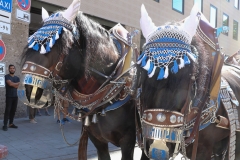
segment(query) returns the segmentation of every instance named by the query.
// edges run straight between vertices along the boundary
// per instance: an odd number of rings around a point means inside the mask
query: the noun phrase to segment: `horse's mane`
[[[89,65],[90,61],[99,61],[99,60],[95,58],[101,58],[100,60],[103,61],[110,59],[115,59],[119,57],[117,56],[116,55],[117,51],[109,32],[98,23],[90,19],[81,12],[80,11],[77,17],[76,16],[76,21],[77,27],[79,31],[80,37],[80,43],[82,47],[83,48],[81,48],[83,52],[87,53],[85,61],[85,72],[87,72]]]
[[[195,35],[193,38],[191,45],[195,46],[199,54],[198,55],[198,63],[196,81],[197,88],[195,100],[193,103],[193,106],[197,106],[198,104],[202,99],[204,92],[208,90],[210,82],[211,72],[211,53],[213,52],[210,52],[211,50],[210,46],[201,39],[198,35],[199,34],[195,34]]]

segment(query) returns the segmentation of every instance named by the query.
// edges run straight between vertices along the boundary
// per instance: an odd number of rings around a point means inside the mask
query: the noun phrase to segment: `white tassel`
[[[146,64],[143,68],[148,71],[150,68],[150,59],[149,59]]]
[[[40,54],[45,54],[46,52],[45,48],[42,44],[41,47]]]
[[[154,75],[156,68],[156,67],[155,65],[152,71],[148,76],[150,78]]]
[[[145,56],[145,55],[136,63],[139,64],[142,62],[142,60]]]
[[[35,41],[27,48],[32,48],[34,46],[36,42]]]
[[[55,36],[55,40],[59,39],[58,31]]]
[[[180,60],[179,69],[183,68],[185,66],[184,61],[181,57]]]
[[[187,52],[187,55],[195,62],[196,62],[196,58],[191,54]]]
[[[28,38],[28,43],[33,39],[33,35]]]
[[[49,43],[49,47],[52,48],[53,44],[52,42],[53,42],[52,38],[51,38]]]
[[[165,68],[164,78],[166,79],[168,76],[169,74],[169,70],[167,65]]]

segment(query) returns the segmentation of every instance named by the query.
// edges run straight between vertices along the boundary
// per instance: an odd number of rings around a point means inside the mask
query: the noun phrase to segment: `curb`
[[[1,159],[5,158],[8,154],[8,150],[6,146],[2,145],[0,145],[0,159]]]

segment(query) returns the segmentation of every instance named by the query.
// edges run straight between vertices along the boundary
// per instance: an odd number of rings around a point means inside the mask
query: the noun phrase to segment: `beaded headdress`
[[[158,29],[152,33],[149,39],[147,44],[144,47],[144,49],[142,53],[139,57],[137,63],[142,65],[140,66],[144,68],[144,69],[148,71],[148,74],[150,78],[154,75],[156,68],[160,68],[160,71],[158,75],[158,80],[160,79],[167,78],[169,73],[169,68],[168,68],[170,64],[173,64],[173,67],[171,68],[171,72],[176,73],[177,73],[179,69],[183,68],[186,64],[190,64],[190,61],[188,57],[195,61],[195,57],[191,52],[190,46],[189,44],[191,41],[189,34],[179,29],[178,26],[169,25],[167,26],[162,26],[158,27]]]
[[[44,54],[50,51],[50,49],[55,43],[55,42],[59,37],[59,36],[62,32],[63,28],[65,28],[71,31],[72,31],[72,25],[59,13],[58,13],[51,15],[44,23],[43,27],[39,29],[32,35],[28,38],[28,42],[29,48],[33,48],[34,50],[39,51],[40,48],[40,54]]]
[[[169,25],[162,26],[156,27],[147,13],[144,6],[142,6],[142,16],[140,22],[141,27],[143,34],[146,39],[146,44],[144,45],[142,54],[139,57],[137,63],[141,65],[148,73],[149,79],[154,75],[157,68],[159,68],[159,71],[157,79],[159,80],[168,77],[169,73],[169,65],[173,65],[170,70],[173,73],[177,73],[179,69],[183,68],[186,64],[190,64],[189,58],[195,61],[196,57],[191,51],[190,45],[192,38],[195,33],[199,20],[197,16],[197,12],[194,8],[194,11],[192,10],[191,14],[185,21],[181,26]],[[190,27],[187,25],[191,25]]]
[[[74,35],[78,35],[75,25],[71,22],[76,16],[80,5],[80,1],[78,0],[74,0],[70,6],[69,5],[68,9],[62,12],[58,12],[50,16],[49,17],[47,12],[43,7],[42,10],[42,17],[44,22],[43,26],[39,29],[32,35],[28,38],[28,48],[32,48],[37,51],[41,50],[40,51],[41,54],[44,54],[50,51],[50,49],[55,43],[59,36],[62,32],[62,30],[67,30],[72,31]]]

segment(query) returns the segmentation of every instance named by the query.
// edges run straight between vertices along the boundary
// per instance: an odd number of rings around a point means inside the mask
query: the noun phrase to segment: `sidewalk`
[[[8,156],[2,160],[77,160],[78,154],[78,142],[75,146],[70,146],[65,142],[61,132],[60,125],[56,122],[58,118],[54,119],[53,112],[53,107],[49,108],[49,112],[52,116],[45,116],[44,111],[46,110],[41,110],[42,116],[36,116],[37,124],[29,123],[28,117],[24,118],[15,119],[14,124],[18,126],[18,129],[8,128],[8,131],[3,131],[2,128],[3,121],[0,119],[0,145],[7,146],[8,150]],[[79,140],[81,129],[81,123],[70,119],[70,123],[63,124],[64,133],[68,143],[72,144]],[[120,148],[116,147],[109,143],[110,156],[112,160],[121,160],[121,153]],[[88,160],[98,160],[97,156],[97,152],[94,146],[90,140],[88,142],[87,156],[88,154]],[[139,160],[142,154],[140,149],[136,146],[134,153],[134,160]],[[181,159],[180,157],[175,159]]]
[[[36,116],[37,124],[29,123],[28,117],[24,118],[15,119],[14,124],[18,126],[18,129],[8,128],[8,131],[3,131],[2,128],[3,121],[1,119],[0,124],[1,129],[0,132],[0,144],[7,146],[8,150],[8,156],[4,160],[77,160],[78,144],[72,146],[68,146],[64,140],[60,128],[60,124],[56,123],[57,119],[54,119],[53,113],[53,109],[49,109],[51,116],[45,116],[44,111],[45,110],[41,110],[43,116]],[[64,133],[67,140],[70,144],[75,143],[79,139],[81,131],[81,123],[76,121],[71,120],[70,123],[66,123],[64,126]],[[92,160],[96,160],[97,151],[89,139],[88,148],[88,157]],[[109,150],[114,151],[119,150],[118,148],[110,144],[109,145]]]

